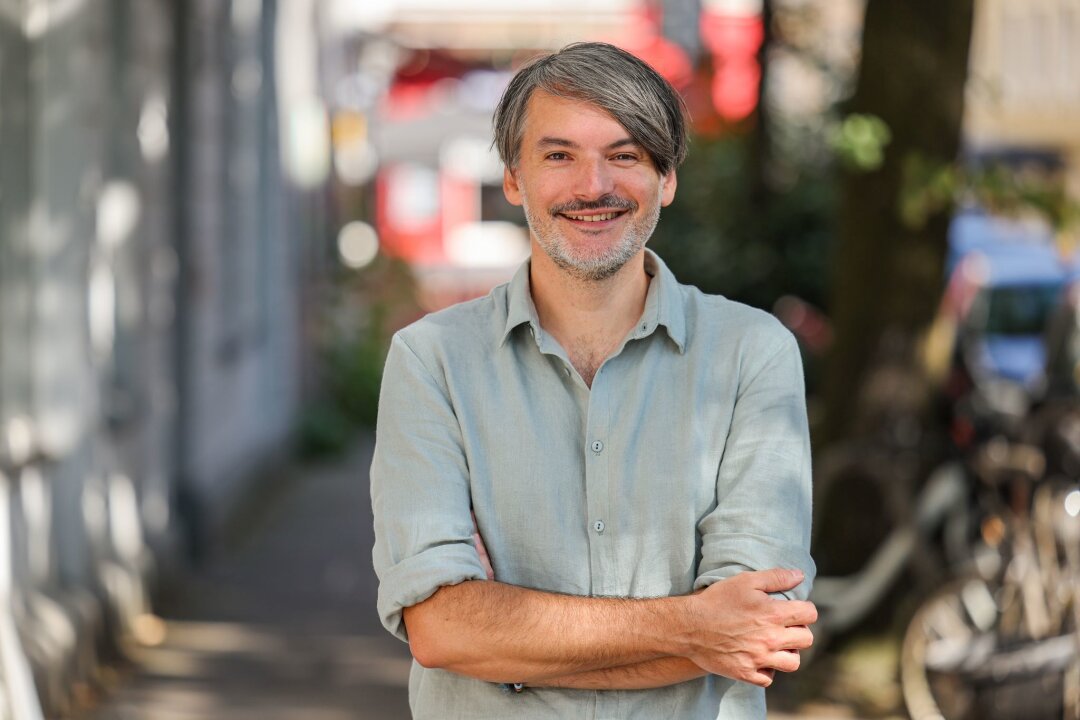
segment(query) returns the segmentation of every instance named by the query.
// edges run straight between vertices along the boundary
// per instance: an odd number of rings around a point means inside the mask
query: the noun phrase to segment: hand
[[[811,646],[814,637],[808,627],[817,620],[817,610],[811,602],[773,599],[767,593],[788,591],[802,582],[803,574],[796,570],[773,569],[759,572],[746,572],[718,582],[689,598],[697,631],[691,641],[695,647],[688,657],[706,671],[764,687],[771,686],[775,671],[792,672],[799,668],[800,657],[797,651]]]
[[[489,581],[495,580],[495,574],[486,547],[478,529],[475,513],[471,513],[474,525],[473,541],[478,553],[480,561],[485,570],[486,576]]]

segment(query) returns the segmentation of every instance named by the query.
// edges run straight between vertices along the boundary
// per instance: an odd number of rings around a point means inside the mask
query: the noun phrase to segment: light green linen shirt
[[[472,540],[472,507],[499,581],[529,588],[583,596],[657,597],[685,594],[747,569],[802,568],[807,580],[787,596],[806,599],[815,568],[810,556],[811,476],[802,369],[794,338],[770,314],[679,284],[657,255],[646,251],[646,271],[652,276],[641,320],[597,372],[591,390],[573,368],[564,349],[540,325],[529,289],[529,263],[487,296],[428,316],[396,334],[385,367],[371,477],[375,529],[374,564],[380,580],[378,607],[384,626],[404,641],[402,609],[425,600],[441,586],[486,578]],[[530,688],[517,695],[496,684],[413,664],[408,688],[414,718],[448,720],[560,718],[645,719],[765,718],[764,690],[715,675],[655,690],[600,691]]]

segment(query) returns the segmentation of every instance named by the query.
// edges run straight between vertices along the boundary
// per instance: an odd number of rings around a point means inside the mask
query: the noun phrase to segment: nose
[[[614,188],[614,180],[611,170],[603,159],[581,161],[578,165],[578,171],[573,190],[576,197],[583,199],[595,199],[612,192]]]

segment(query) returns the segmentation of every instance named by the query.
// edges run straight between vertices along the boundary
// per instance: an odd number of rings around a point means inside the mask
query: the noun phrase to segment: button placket
[[[619,593],[618,579],[620,574],[616,563],[615,540],[610,524],[612,520],[612,500],[611,453],[614,446],[610,445],[612,391],[617,386],[613,384],[618,374],[612,375],[605,364],[603,373],[597,372],[589,394],[589,410],[584,439],[587,498],[586,519],[587,532],[591,539],[590,548],[590,560],[592,571],[591,593],[602,595],[610,595]]]

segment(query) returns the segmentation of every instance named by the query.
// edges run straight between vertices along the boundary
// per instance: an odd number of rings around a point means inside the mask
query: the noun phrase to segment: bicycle
[[[903,698],[913,720],[946,720],[1064,718],[1080,720],[1080,493],[1076,481],[1059,474],[1047,472],[1044,448],[1027,440],[1011,440],[1000,434],[983,443],[973,454],[967,468],[977,482],[977,503],[965,559],[954,564],[954,579],[925,600],[908,625],[902,645],[900,670]]]

